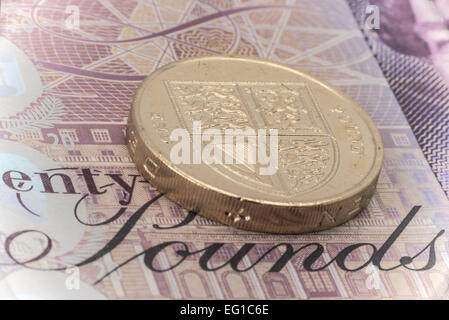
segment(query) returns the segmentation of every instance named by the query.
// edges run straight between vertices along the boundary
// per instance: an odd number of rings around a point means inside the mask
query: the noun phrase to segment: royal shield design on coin
[[[200,121],[203,129],[217,129],[223,132],[227,129],[253,130],[264,129],[276,129],[278,134],[278,168],[273,175],[259,175],[261,164],[214,164],[210,166],[217,172],[236,183],[250,184],[259,190],[279,194],[282,198],[311,191],[324,184],[331,178],[337,167],[339,159],[338,147],[333,136],[309,87],[302,82],[253,82],[173,81],[167,80],[165,85],[179,120],[180,125],[192,134],[193,121]],[[245,152],[248,152],[248,143],[245,142]]]

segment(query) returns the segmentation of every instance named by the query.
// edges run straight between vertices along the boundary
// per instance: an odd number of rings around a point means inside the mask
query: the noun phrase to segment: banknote
[[[412,0],[389,1],[385,0],[357,1],[348,1],[373,53],[377,60],[410,125],[425,156],[444,191],[449,197],[449,122],[449,29],[448,25],[449,13],[449,2],[445,0]],[[379,17],[379,28],[366,28],[366,14],[364,9],[371,5],[378,9]]]
[[[286,0],[272,1],[177,0],[13,1],[1,2],[0,76],[0,298],[185,299],[449,299],[449,265],[448,246],[449,203],[412,131],[347,2],[340,0],[301,1]],[[307,72],[338,87],[358,102],[372,118],[381,134],[385,150],[383,166],[375,194],[368,208],[348,223],[326,231],[297,235],[280,235],[242,231],[216,223],[186,211],[164,197],[140,176],[126,149],[125,132],[127,117],[134,94],[140,83],[148,74],[167,63],[191,56],[224,54],[252,56],[270,59]]]

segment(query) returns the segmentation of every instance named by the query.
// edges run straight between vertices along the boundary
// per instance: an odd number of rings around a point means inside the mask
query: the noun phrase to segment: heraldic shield
[[[325,183],[332,177],[338,165],[338,146],[314,98],[312,91],[305,83],[297,82],[237,82],[165,81],[165,85],[174,106],[181,126],[192,134],[193,121],[201,121],[202,130],[210,128],[218,129],[223,132],[227,129],[263,129],[269,134],[270,129],[278,129],[278,169],[273,175],[260,175],[260,164],[211,164],[211,168],[227,178],[245,185],[249,184],[258,190],[281,196],[290,197],[312,191]]]

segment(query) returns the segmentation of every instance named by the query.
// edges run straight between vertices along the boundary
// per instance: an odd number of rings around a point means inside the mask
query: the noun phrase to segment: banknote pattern
[[[410,125],[427,160],[446,194],[449,195],[449,77],[449,30],[447,22],[449,18],[449,6],[446,1],[400,1],[392,2],[380,0],[364,1],[353,1],[348,1],[373,53],[376,58]],[[364,8],[370,4],[376,5],[380,8],[380,30],[369,30],[364,27],[366,16]]]
[[[0,240],[0,297],[5,298],[103,298],[114,299],[147,298],[246,299],[449,298],[449,261],[447,232],[449,207],[447,199],[426,160],[401,109],[345,1],[151,1],[32,0],[26,1],[2,1],[0,52],[0,190]],[[368,208],[351,221],[328,231],[302,235],[277,235],[246,232],[217,224],[185,210],[163,197],[138,174],[125,146],[125,128],[132,97],[145,76],[162,65],[185,57],[211,54],[248,55],[271,59],[308,72],[340,88],[363,106],[380,129],[385,149],[385,157],[376,192]],[[160,121],[160,130],[164,130],[162,116],[154,113],[153,118]]]

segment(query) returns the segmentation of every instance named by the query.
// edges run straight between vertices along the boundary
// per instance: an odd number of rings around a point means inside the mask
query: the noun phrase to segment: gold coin
[[[145,79],[136,93],[128,120],[127,135],[128,149],[141,174],[155,187],[167,197],[186,209],[196,211],[201,215],[224,224],[247,230],[277,233],[298,233],[322,230],[338,225],[354,217],[359,211],[367,206],[375,190],[383,156],[383,148],[379,132],[369,117],[356,102],[339,90],[307,74],[270,61],[248,58],[213,56],[187,59],[168,64],[154,72]]]

